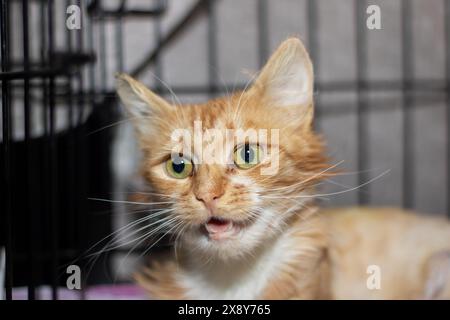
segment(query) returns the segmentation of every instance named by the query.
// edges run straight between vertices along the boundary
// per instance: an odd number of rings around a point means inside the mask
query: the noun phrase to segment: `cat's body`
[[[328,257],[330,269],[330,290],[332,298],[343,299],[432,299],[441,298],[450,299],[450,224],[443,218],[421,216],[395,208],[352,208],[324,211],[323,216],[326,221]],[[375,266],[379,271],[380,280],[378,289],[367,283],[374,271],[370,266]]]
[[[426,218],[393,208],[350,208],[323,210],[302,221],[295,221],[290,229],[280,237],[265,245],[251,257],[229,263],[217,262],[189,261],[185,260],[196,256],[187,253],[187,257],[182,257],[158,266],[148,273],[137,274],[137,279],[153,298],[227,299],[450,299],[450,226],[444,218]],[[378,284],[370,282],[373,276],[380,276]],[[170,281],[161,274],[171,275]]]
[[[165,216],[158,212],[160,224],[150,235],[158,230],[176,234],[175,256],[167,262],[157,262],[137,275],[137,279],[154,298],[229,299],[262,299],[423,298],[450,298],[450,226],[447,221],[422,218],[394,209],[352,209],[321,212],[314,203],[316,183],[333,174],[334,165],[328,165],[321,138],[313,130],[313,67],[306,51],[298,39],[289,39],[280,46],[248,90],[202,104],[181,106],[171,105],[127,75],[118,76],[118,91],[132,118],[143,153],[142,173],[154,190],[157,201],[148,205],[166,204]]]

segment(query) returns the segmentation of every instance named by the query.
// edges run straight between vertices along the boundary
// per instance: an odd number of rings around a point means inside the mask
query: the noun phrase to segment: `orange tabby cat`
[[[420,217],[395,209],[372,209],[360,208],[319,211],[314,202],[314,187],[320,180],[332,174],[333,166],[328,166],[321,138],[312,131],[313,111],[313,68],[307,52],[299,40],[292,37],[281,44],[257,77],[250,88],[231,96],[193,105],[172,105],[129,76],[122,74],[117,77],[118,93],[134,123],[143,154],[142,173],[162,201],[168,203],[168,214],[161,219],[162,229],[175,233],[177,238],[176,254],[172,259],[157,262],[136,276],[138,282],[149,291],[151,297],[167,299],[322,299],[369,298],[392,299],[450,298],[450,224],[444,220]],[[230,135],[228,129],[265,129],[266,139],[259,140],[250,135],[232,146],[214,138],[197,141],[193,147],[173,133],[180,129],[194,137],[201,123],[200,134],[211,128],[222,137]],[[222,161],[204,161],[198,151],[221,147]],[[263,174],[263,170],[275,165],[275,171]]]

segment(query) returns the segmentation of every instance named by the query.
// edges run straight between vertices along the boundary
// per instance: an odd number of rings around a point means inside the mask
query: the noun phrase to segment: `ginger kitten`
[[[313,67],[307,52],[298,38],[290,38],[281,44],[249,88],[229,96],[194,105],[172,105],[129,76],[122,74],[117,76],[117,91],[134,124],[143,155],[141,171],[161,202],[167,202],[167,213],[161,216],[161,229],[174,233],[177,240],[173,259],[155,263],[136,276],[138,282],[149,291],[151,298],[176,299],[244,299],[439,298],[450,298],[450,225],[445,221],[422,218],[394,209],[369,209],[359,208],[320,212],[314,203],[315,184],[332,173],[333,167],[328,165],[321,139],[312,129],[313,113]],[[370,265],[379,266],[381,273],[381,287],[374,289],[367,285],[367,270]]]

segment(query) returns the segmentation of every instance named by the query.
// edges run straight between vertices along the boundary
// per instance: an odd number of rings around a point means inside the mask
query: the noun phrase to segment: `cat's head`
[[[229,96],[209,101],[203,104],[175,105],[166,101],[129,76],[120,74],[117,78],[118,93],[134,124],[143,153],[142,170],[144,176],[168,208],[164,223],[182,233],[182,241],[199,252],[224,258],[238,257],[254,249],[266,240],[282,231],[289,219],[300,214],[311,199],[309,195],[321,176],[326,164],[320,139],[312,130],[313,112],[313,69],[310,58],[300,40],[292,38],[282,43],[253,82],[249,88]]]

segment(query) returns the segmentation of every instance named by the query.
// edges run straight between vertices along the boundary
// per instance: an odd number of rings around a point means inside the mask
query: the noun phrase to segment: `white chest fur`
[[[269,243],[265,243],[253,256],[231,261],[210,261],[209,263],[201,265],[201,262],[193,262],[190,268],[179,275],[181,283],[188,291],[188,297],[195,299],[254,299],[259,297],[271,278],[273,278],[282,263],[286,263],[293,256],[295,247],[287,235],[282,235]]]

